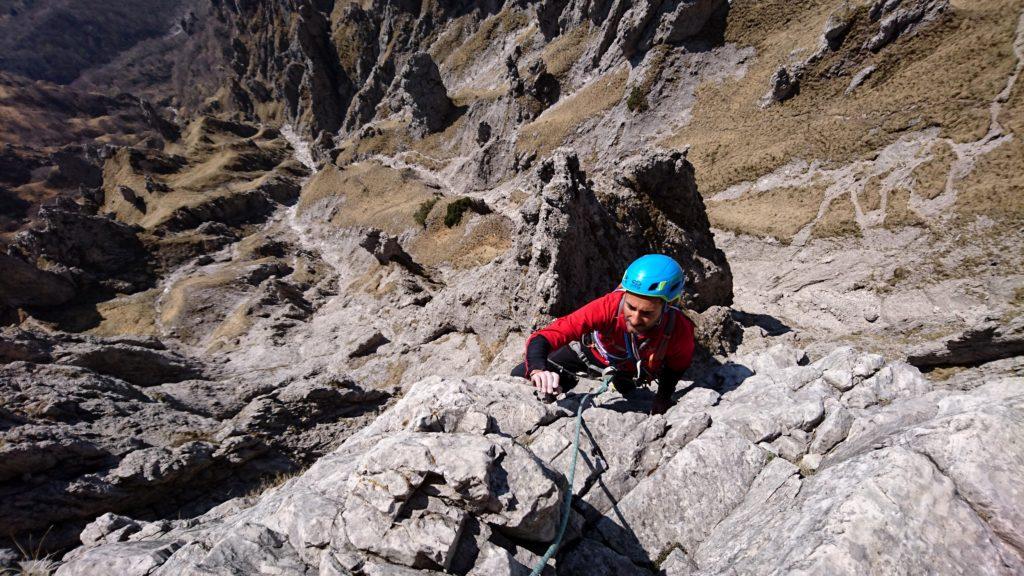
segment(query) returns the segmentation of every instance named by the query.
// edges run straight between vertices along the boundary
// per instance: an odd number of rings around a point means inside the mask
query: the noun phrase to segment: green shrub
[[[470,198],[462,197],[448,205],[444,220],[445,226],[449,228],[456,226],[460,223],[463,215],[467,210],[474,209],[476,204],[474,200]]]
[[[633,86],[630,91],[629,95],[626,102],[627,108],[632,112],[644,112],[648,110],[648,103],[645,95],[642,91],[639,86]]]
[[[434,206],[438,201],[438,197],[433,197],[422,202],[414,214],[414,221],[422,227],[426,227],[426,219]]]

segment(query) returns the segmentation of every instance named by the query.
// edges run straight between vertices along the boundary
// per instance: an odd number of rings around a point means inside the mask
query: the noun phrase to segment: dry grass
[[[156,299],[160,293],[160,289],[152,289],[147,291],[121,297],[97,304],[97,312],[103,320],[97,325],[88,332],[97,336],[111,336],[126,335],[149,336],[157,334],[156,323]]]
[[[171,327],[181,324],[188,320],[202,319],[204,322],[209,320],[212,312],[208,299],[201,296],[205,292],[213,291],[219,294],[218,300],[226,301],[228,291],[236,290],[240,293],[240,289],[232,289],[231,285],[238,281],[242,272],[240,269],[256,264],[274,262],[271,257],[241,266],[228,266],[211,273],[182,279],[172,286],[163,302],[160,312],[160,321],[164,326]],[[181,333],[183,339],[188,335]]]
[[[857,200],[863,213],[870,212],[882,208],[882,201],[881,182],[885,175],[881,174],[872,176],[865,182],[863,190],[857,192]]]
[[[414,216],[420,205],[426,200],[433,197],[435,190],[427,186],[413,171],[408,169],[398,170],[387,167],[375,161],[367,161],[350,165],[343,170],[330,166],[318,173],[305,187],[298,208],[300,214],[305,214],[323,200],[336,197],[340,200],[329,215],[325,215],[332,225],[340,227],[374,227],[395,235],[417,226]]]
[[[629,71],[627,66],[623,65],[602,77],[594,80],[548,109],[535,120],[521,128],[517,142],[517,150],[521,152],[535,151],[542,157],[559,146],[584,122],[612,108],[622,100]]]
[[[203,117],[190,124],[183,136],[183,143],[169,149],[184,154],[190,162],[177,171],[169,174],[148,174],[154,182],[167,187],[167,191],[147,192],[146,173],[132,165],[130,149],[122,149],[105,162],[103,174],[105,197],[103,211],[114,214],[121,221],[151,229],[166,223],[180,209],[194,208],[222,197],[233,195],[253,189],[266,182],[274,168],[290,163],[285,142],[281,139],[269,140],[254,128],[246,132],[251,138],[231,133],[229,129],[218,127],[217,120]],[[118,190],[122,186],[129,188],[145,203],[140,207],[127,200]]]
[[[912,174],[915,181],[914,188],[915,195],[927,199],[932,199],[940,195],[945,189],[948,174],[955,159],[955,154],[946,142],[936,142],[931,149],[932,159],[916,167]]]
[[[911,193],[903,188],[897,188],[889,191],[885,218],[883,225],[885,228],[894,229],[910,226],[923,226],[927,224],[923,219],[910,209],[909,204]]]
[[[253,327],[253,320],[251,316],[251,307],[249,301],[244,301],[230,312],[217,326],[210,336],[207,351],[213,353],[220,353],[235,349],[239,338],[247,333]]]
[[[708,216],[713,226],[735,232],[771,236],[783,241],[788,241],[802,228],[813,221],[824,198],[824,186],[816,186],[807,188],[779,188],[733,200],[707,202]]]
[[[385,120],[373,123],[373,133],[364,137],[357,134],[352,136],[341,143],[339,147],[341,151],[336,159],[337,166],[345,166],[372,155],[394,155],[400,150],[404,149],[409,145],[408,130],[408,122],[397,120]]]
[[[450,50],[450,54],[439,63],[439,67],[457,78],[461,78],[473,64],[479,60],[479,56],[487,50],[502,38],[510,35],[518,29],[526,27],[529,23],[529,16],[527,12],[518,8],[515,4],[507,4],[500,12],[485,19],[476,31],[463,41],[458,41],[458,45]],[[440,55],[447,51],[445,44],[437,45],[437,53]],[[445,41],[449,45],[457,40],[453,37]]]
[[[588,19],[582,25],[560,35],[545,46],[542,52],[541,57],[545,63],[548,72],[558,78],[562,78],[570,71],[572,67],[582,56],[595,30],[593,25]]]
[[[451,199],[435,207],[428,219],[425,233],[415,239],[410,245],[410,252],[416,261],[428,266],[435,266],[445,264],[461,269],[470,268],[488,263],[511,247],[512,226],[508,218],[497,214],[476,215],[471,212],[466,214],[458,224],[450,228],[444,225],[444,214],[448,204],[456,200]]]
[[[1024,224],[1024,166],[1024,145],[1018,136],[978,160],[972,173],[957,185],[959,191],[954,210],[963,223],[968,223],[981,214],[995,219]]]
[[[473,33],[472,29],[475,23],[474,14],[465,14],[447,24],[444,29],[430,45],[428,52],[439,66],[445,62],[463,43],[465,39]]]
[[[459,134],[463,131],[467,121],[466,117],[463,113],[442,131],[426,135],[422,138],[413,142],[410,147],[419,154],[409,158],[432,170],[440,170],[447,161],[458,154],[457,146]]]
[[[831,202],[827,208],[825,214],[815,223],[810,236],[817,238],[826,238],[858,235],[862,232],[856,221],[856,215],[853,203],[849,194],[842,194]]]
[[[797,97],[762,110],[756,104],[769,87],[769,77],[796,49],[806,56],[815,49],[827,17],[836,4],[831,0],[778,0],[759,2],[747,0],[732,2],[725,41],[754,46],[758,54],[744,78],[718,83],[707,83],[698,88],[692,122],[663,144],[676,148],[691,143],[690,159],[695,166],[700,189],[709,196],[734,184],[755,179],[796,158],[815,159],[834,164],[852,161],[895,141],[904,132],[938,125],[942,136],[969,142],[984,134],[988,124],[988,104],[1001,89],[1015,61],[1010,50],[1016,23],[1017,3],[1009,0],[978,1],[956,7],[912,37],[900,39],[876,54],[859,52],[864,41],[876,28],[861,11],[843,47],[808,70]],[[844,96],[851,74],[867,64],[878,67],[870,79],[850,96]],[[825,71],[842,59],[856,63],[847,74],[831,78]]]
[[[965,222],[973,221],[976,216],[985,215],[1003,223],[1011,230],[1017,227],[1018,238],[1024,221],[1024,146],[1024,76],[1018,78],[1000,115],[999,120],[1005,131],[1012,135],[1012,139],[979,159],[972,173],[957,185],[959,192],[955,207],[959,217]]]

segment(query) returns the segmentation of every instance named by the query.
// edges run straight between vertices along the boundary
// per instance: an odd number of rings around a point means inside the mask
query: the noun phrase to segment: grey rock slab
[[[887,404],[899,398],[907,398],[921,396],[930,391],[933,386],[920,372],[917,368],[903,362],[895,362],[884,367],[873,375],[843,394],[842,401],[845,406],[856,408],[864,408],[880,403]]]
[[[708,408],[717,404],[721,396],[720,393],[712,389],[698,386],[690,389],[669,408],[665,415],[666,419],[671,422],[675,418],[675,414],[696,413],[704,412]]]
[[[519,562],[510,551],[485,541],[473,567],[466,576],[489,576],[499,574],[506,574],[510,576],[529,576],[533,566],[527,566]],[[553,572],[549,569],[542,574],[550,574]]]
[[[450,99],[437,66],[429,54],[425,52],[417,52],[410,57],[396,79],[395,91],[389,98],[389,105],[393,111],[399,111],[406,107],[410,110],[414,124],[417,129],[415,133],[419,136],[442,129],[446,124],[455,106]]]
[[[856,73],[851,80],[844,94],[848,95],[854,92],[858,88],[875,72],[876,67],[872,65],[863,68]],[[876,312],[865,313],[865,320],[872,323],[878,319],[878,313]]]
[[[0,277],[0,302],[5,306],[15,307],[26,306],[50,306],[63,304],[75,297],[75,286],[70,280],[60,275],[40,269],[24,260],[5,254],[0,254],[0,266],[5,271]]]
[[[891,444],[892,438],[907,429],[934,418],[939,412],[941,400],[950,393],[941,391],[931,393],[921,397],[902,400],[886,406],[873,407],[870,411],[850,411],[856,416],[845,440],[833,449],[823,460],[823,465],[830,465]]]
[[[854,416],[843,406],[837,405],[827,414],[823,422],[815,429],[813,439],[809,447],[810,453],[824,454],[845,439],[854,421]]]
[[[214,446],[205,442],[188,442],[180,446],[172,448],[156,447],[141,449],[127,454],[114,469],[107,474],[106,480],[115,485],[141,487],[163,484],[188,478],[214,463],[212,457]]]
[[[802,442],[790,435],[786,435],[778,438],[772,442],[772,446],[778,455],[790,462],[795,463],[799,462],[807,452],[808,446],[806,442]]]
[[[796,391],[792,391],[785,380],[776,380],[774,373],[762,373],[745,380],[740,387],[724,394],[719,404],[707,410],[713,421],[733,428],[751,442],[771,441],[793,429],[810,430],[824,419],[824,400],[828,397],[827,392],[819,388],[807,387]]]
[[[116,574],[124,576],[146,576],[153,573],[181,546],[177,542],[157,541],[149,542],[113,543],[88,549],[62,565],[55,571],[55,576],[92,576],[98,574]]]
[[[2,433],[0,447],[0,481],[6,481],[24,475],[35,475],[61,466],[61,472],[66,473],[77,470],[90,470],[101,466],[103,461],[112,454],[108,451],[85,439],[86,434],[78,430],[41,425],[22,425]]]
[[[486,413],[490,421],[488,431],[517,438],[568,413],[556,405],[539,402],[533,394],[533,389],[523,379],[510,377],[472,378],[457,380],[432,377],[419,382],[393,407],[366,428],[366,433],[375,435],[400,430],[439,431],[455,431],[463,418],[479,419],[478,413]]]
[[[875,2],[870,12],[872,20],[879,19],[878,32],[865,42],[864,47],[873,52],[877,52],[898,38],[913,31],[919,25],[933,20],[944,11],[949,8],[948,0],[912,0],[905,2]]]
[[[676,545],[680,545],[686,550],[694,550],[745,496],[749,488],[767,460],[767,452],[733,434],[713,428],[690,443],[666,464],[644,479],[598,522],[596,527],[608,545],[638,564],[647,565]]]
[[[579,499],[576,507],[582,507],[586,517],[594,517],[605,513],[642,478],[655,469],[661,457],[661,439],[666,433],[666,423],[663,419],[636,412],[621,413],[604,407],[593,407],[584,411],[584,424],[581,430],[580,453],[576,465],[573,492]],[[571,448],[575,430],[575,418],[570,418],[545,427],[528,448],[555,470],[567,476],[573,455]]]
[[[665,559],[662,563],[660,567],[665,576],[690,576],[696,572],[698,568],[695,563],[691,560],[687,554],[678,548],[674,548]]]
[[[557,475],[547,469],[526,450],[505,439],[462,434],[403,432],[384,439],[361,458],[359,466],[349,480],[345,510],[342,515],[348,540],[358,549],[365,550],[397,563],[415,567],[447,567],[458,543],[466,513],[473,513],[512,537],[543,541],[554,538],[562,492],[557,482]]]
[[[140,524],[129,518],[111,513],[106,513],[95,520],[83,529],[80,538],[83,544],[88,545],[96,544],[102,541],[111,542],[123,541],[132,533],[138,532],[141,528]],[[113,539],[108,538],[116,533],[118,535]]]
[[[598,541],[588,538],[584,538],[575,546],[559,554],[557,572],[559,576],[615,576],[628,574],[643,575],[650,575],[652,572],[631,562],[629,558],[615,551]]]
[[[711,418],[705,411],[698,414],[685,414],[680,417],[668,421],[669,430],[665,435],[662,460],[669,458],[696,438],[710,426],[712,422]]]
[[[149,386],[198,378],[202,377],[202,370],[199,364],[172,352],[125,344],[102,345],[81,343],[55,348],[54,355],[59,363],[84,367],[99,373],[115,377],[138,386]]]
[[[196,573],[243,574],[292,574],[299,575],[314,574],[316,570],[308,566],[290,544],[285,536],[258,524],[241,523],[219,538],[212,540],[206,550],[192,549],[193,554],[175,554],[156,571],[154,575],[164,575]]]
[[[810,453],[805,455],[800,459],[799,466],[802,474],[807,475],[811,475],[815,473],[821,465],[822,459],[822,455],[818,454]]]
[[[762,373],[801,365],[807,362],[806,353],[802,350],[783,344],[776,344],[766,350],[739,358],[738,362],[747,366],[755,373]]]
[[[782,488],[743,523],[722,522],[694,555],[702,573],[713,574],[728,570],[749,574],[788,573],[814,574],[917,573],[951,573],[1002,574],[1021,570],[1020,560],[1005,555],[992,531],[959,496],[953,483],[936,469],[929,459],[905,448],[894,447],[873,451],[821,470],[804,480],[798,490]]]
[[[1024,354],[1024,316],[1019,316],[1005,323],[994,320],[989,320],[954,335],[917,346],[909,350],[907,362],[921,368],[939,366],[974,365]]]
[[[917,451],[927,455],[937,468],[952,480],[958,493],[996,533],[1003,540],[1020,555],[1024,550],[1024,491],[1020,479],[1024,471],[1024,379],[1016,382],[1017,394],[1009,400],[977,407],[964,412],[945,415],[910,430],[907,434],[908,445]],[[982,389],[975,393],[984,398],[986,390]]]
[[[51,352],[53,345],[49,339],[37,335],[30,331],[11,326],[0,330],[0,365],[15,361],[23,361],[39,363],[46,363],[52,360]]]

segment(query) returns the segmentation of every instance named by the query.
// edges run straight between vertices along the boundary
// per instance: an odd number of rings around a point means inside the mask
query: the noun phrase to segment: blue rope
[[[543,556],[531,572],[531,576],[539,576],[547,564],[557,551],[566,530],[570,515],[573,496],[573,488],[575,472],[578,460],[580,435],[582,424],[582,413],[586,406],[587,401],[607,391],[614,375],[614,369],[605,369],[601,386],[595,391],[586,394],[580,404],[576,413],[575,435],[573,443],[573,455],[567,475],[568,483],[560,526],[556,537]]]

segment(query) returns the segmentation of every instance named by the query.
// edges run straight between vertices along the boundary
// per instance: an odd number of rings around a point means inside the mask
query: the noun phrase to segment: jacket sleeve
[[[584,334],[594,330],[603,328],[614,322],[620,300],[622,296],[622,292],[612,292],[590,302],[573,312],[556,320],[547,326],[533,333],[527,341],[526,374],[528,375],[533,370],[547,370],[546,356],[549,352],[558,349],[572,341],[581,339]],[[544,342],[534,342],[540,339]]]
[[[677,382],[681,379],[685,371],[691,364],[695,346],[693,323],[680,312],[678,318],[680,322],[677,333],[673,335],[673,342],[658,380],[657,397],[666,401],[670,399],[675,390]]]

